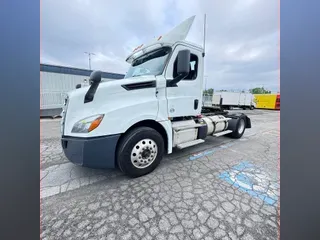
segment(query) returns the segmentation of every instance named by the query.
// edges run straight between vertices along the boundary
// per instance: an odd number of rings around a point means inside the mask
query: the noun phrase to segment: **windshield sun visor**
[[[126,62],[130,63],[130,64],[136,59],[140,57],[146,53],[160,48],[164,46],[171,46],[172,44],[159,43],[155,43],[155,44],[150,45],[137,50],[127,57]]]

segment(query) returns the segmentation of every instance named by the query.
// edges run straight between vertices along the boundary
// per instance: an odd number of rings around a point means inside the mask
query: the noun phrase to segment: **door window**
[[[183,81],[191,81],[196,79],[197,78],[198,70],[198,65],[199,61],[198,60],[198,56],[194,54],[191,54],[190,59],[189,67],[190,71],[187,77],[184,78]],[[177,57],[174,63],[173,74],[173,78],[174,78],[178,75],[177,72]]]

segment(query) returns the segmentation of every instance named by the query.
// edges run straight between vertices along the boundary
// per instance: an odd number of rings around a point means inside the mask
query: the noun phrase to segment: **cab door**
[[[190,72],[188,76],[182,80],[177,83],[177,86],[167,86],[166,90],[166,94],[168,107],[168,117],[195,116],[201,114],[202,102],[202,95],[203,63],[203,59],[201,50],[191,48],[181,44],[175,47],[173,51],[172,55],[167,66],[165,75],[167,82],[174,79],[177,74],[177,66],[176,62],[178,53],[181,50],[189,49],[191,54],[190,59]]]

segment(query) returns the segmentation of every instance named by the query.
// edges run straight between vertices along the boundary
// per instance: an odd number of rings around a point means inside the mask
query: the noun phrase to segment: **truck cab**
[[[241,137],[245,128],[251,127],[250,119],[245,116],[226,116],[226,113],[214,114],[206,108],[206,116],[202,116],[202,95],[204,56],[204,52],[202,47],[186,41],[184,39],[190,28],[194,17],[188,19],[164,37],[146,46],[141,46],[128,56],[126,60],[130,65],[124,79],[102,83],[100,71],[94,71],[90,77],[90,86],[79,88],[69,92],[64,105],[61,124],[62,146],[66,157],[72,162],[82,166],[94,168],[111,168],[118,167],[129,176],[136,177],[152,172],[160,162],[164,153],[171,154],[173,148],[183,148],[202,143],[208,135],[221,134],[230,134],[237,138]]]

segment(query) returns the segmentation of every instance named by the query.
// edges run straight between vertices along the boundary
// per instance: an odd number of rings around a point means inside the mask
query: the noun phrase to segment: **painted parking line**
[[[215,153],[216,152],[220,151],[224,149],[226,149],[236,144],[235,142],[232,142],[228,143],[221,145],[217,147],[212,148],[201,152],[197,153],[194,154],[189,157],[189,160],[193,161],[205,156],[211,155]]]
[[[263,132],[262,135],[267,135],[265,134],[276,136],[280,137],[278,136],[280,136],[280,132],[275,130],[271,130],[269,131]]]
[[[223,149],[227,149],[236,144],[240,141],[241,142],[248,141],[250,137],[257,135],[257,132],[255,132],[248,134],[244,135],[241,139],[238,139],[238,141],[233,141],[216,147],[199,152],[196,153],[191,155],[189,158],[190,161],[196,160],[202,157],[214,154],[214,153],[219,151]]]
[[[277,192],[279,188],[279,184],[275,183],[267,174],[254,165],[246,161],[234,166],[229,170],[222,172],[219,176],[219,178],[238,188],[240,190],[247,193],[252,196],[259,198],[269,205],[274,205],[278,200]]]

